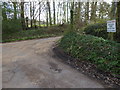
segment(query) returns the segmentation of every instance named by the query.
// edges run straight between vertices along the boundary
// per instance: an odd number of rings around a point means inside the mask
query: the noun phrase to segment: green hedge
[[[77,58],[81,60],[88,60],[97,65],[99,69],[114,73],[115,74],[120,74],[120,44],[117,43],[112,41],[106,40],[102,38],[100,38],[90,35],[81,35],[77,34],[74,32],[70,32],[64,36],[61,40],[59,44],[59,46],[63,48],[65,51],[65,52],[69,53],[72,57]]]
[[[20,20],[9,19],[7,20],[3,20],[2,23],[2,33],[5,34],[9,34],[20,31],[22,30],[22,26],[21,25]]]
[[[108,37],[107,28],[107,24],[105,23],[97,23],[99,24],[90,25],[84,29],[85,33],[88,34],[96,36],[101,37],[105,39],[109,38]]]

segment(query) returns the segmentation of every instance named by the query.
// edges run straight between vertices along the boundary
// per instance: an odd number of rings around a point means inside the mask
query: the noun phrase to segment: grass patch
[[[89,35],[81,35],[74,32],[70,32],[68,33],[63,37],[59,43],[59,46],[64,49],[64,51],[72,56],[72,57],[77,58],[83,60],[88,60],[93,63],[96,64],[98,69],[103,70],[107,72],[111,72],[111,73],[116,75],[120,75],[120,44],[116,42],[112,41],[106,40],[102,38],[97,37]]]

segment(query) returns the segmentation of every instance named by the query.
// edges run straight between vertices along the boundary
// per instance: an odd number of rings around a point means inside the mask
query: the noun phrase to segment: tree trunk
[[[120,43],[120,0],[117,4],[117,39]]]
[[[68,14],[69,7],[68,9],[69,6],[67,1],[67,23],[69,23],[68,17],[69,18],[68,16],[69,12]]]
[[[30,1],[30,13],[31,25],[31,29],[33,27],[32,18],[32,3]]]
[[[78,19],[80,23],[81,21],[81,8],[82,2],[79,2],[78,5],[78,9],[79,7],[78,12]]]
[[[50,6],[50,2],[47,1],[47,3],[49,14],[49,21],[50,25],[52,25],[51,14]]]
[[[34,28],[35,26],[35,10],[34,1],[33,3],[33,18]]]
[[[97,2],[92,2],[91,9],[91,16],[90,20],[92,21],[96,21],[96,14],[97,6]]]
[[[63,16],[64,14],[63,19],[63,23],[66,23],[66,11],[65,2],[63,2],[63,12],[64,10]]]
[[[89,2],[87,2],[87,6],[86,15],[86,19],[89,20]]]
[[[28,17],[26,17],[26,30],[27,30],[29,26],[28,25]]]
[[[104,5],[102,1],[100,4],[99,17],[101,19],[105,18],[103,17],[104,7],[103,8]]]
[[[39,28],[41,24],[40,22],[41,22],[40,18],[41,19],[40,17],[41,11],[41,4],[40,3],[42,2],[39,2]]]
[[[74,11],[73,13],[74,9],[74,2],[71,2],[71,6],[70,15],[70,20],[71,32],[73,30],[74,24],[74,16],[73,18],[74,14],[73,15]]]
[[[25,30],[26,26],[25,28],[25,24],[24,11],[24,2],[21,2],[21,19],[22,29]]]
[[[59,17],[58,13],[59,15],[59,9],[57,12],[57,25],[59,22],[58,15]]]
[[[17,9],[16,11],[17,7],[16,4],[17,6],[17,2],[11,2],[13,3],[14,11],[14,19],[17,19]]]
[[[55,6],[55,0],[53,0],[53,4],[54,14],[54,26],[56,23],[56,17]]]
[[[48,28],[48,12],[46,10],[46,24]]]
[[[92,2],[91,7],[91,15],[90,19],[92,22],[93,19],[93,15],[94,11],[93,7],[94,9],[94,2]]]
[[[75,14],[74,17],[75,15],[74,20],[74,27],[77,31],[80,27],[81,25],[81,2],[76,2],[76,3],[75,7],[76,6],[75,10]]]
[[[116,2],[112,2],[111,14],[110,12],[111,16],[110,14],[111,19],[115,19],[116,17],[116,9],[117,7]]]
[[[7,20],[7,15],[6,10],[3,10],[2,11],[3,20]],[[6,9],[6,2],[3,2],[3,5],[4,9]],[[1,7],[0,9],[2,9],[2,4]]]
[[[88,24],[89,16],[89,2],[86,2],[85,7],[85,24]]]

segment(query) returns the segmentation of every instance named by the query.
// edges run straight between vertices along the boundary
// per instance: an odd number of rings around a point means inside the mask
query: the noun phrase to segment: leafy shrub
[[[83,60],[88,60],[95,64],[96,64],[99,69],[111,72],[115,74],[120,74],[120,44],[117,43],[112,41],[106,40],[102,38],[94,37],[96,36],[86,35],[81,35],[77,34],[74,32],[70,32],[64,36],[61,40],[59,44],[59,46],[65,50],[65,52],[66,52],[75,58],[77,58]]]
[[[90,25],[84,29],[85,33],[88,34],[96,36],[101,37],[105,39],[109,38],[108,37],[107,28],[107,24],[105,23],[97,23],[99,24]]]
[[[7,20],[3,20],[2,25],[2,30],[3,34],[8,34],[20,31],[22,28],[20,21],[20,20],[9,19]]]

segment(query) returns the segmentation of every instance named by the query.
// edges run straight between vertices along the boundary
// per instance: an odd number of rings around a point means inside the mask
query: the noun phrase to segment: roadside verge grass
[[[18,32],[12,33],[3,34],[2,37],[2,41],[0,41],[4,43],[7,42],[19,41],[23,40],[36,39],[43,38],[52,37],[59,36],[63,35],[65,29],[64,28],[66,27],[62,27],[54,26],[52,27],[47,27],[49,28],[45,27],[47,28],[42,28],[34,30],[23,30]]]
[[[97,65],[97,68],[106,72],[109,72],[115,75],[120,75],[120,43],[119,43],[112,41],[106,40],[102,38],[97,37],[90,35],[81,35],[74,32],[70,32],[68,33],[63,37],[59,43],[59,47],[60,47],[67,53],[73,57],[78,59],[79,60],[87,60]]]

